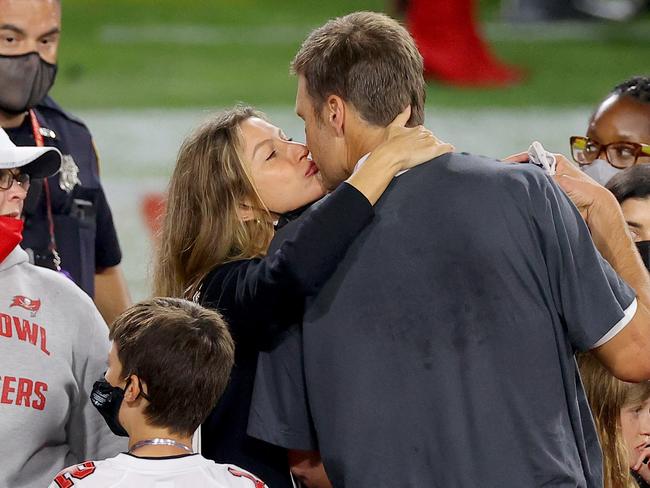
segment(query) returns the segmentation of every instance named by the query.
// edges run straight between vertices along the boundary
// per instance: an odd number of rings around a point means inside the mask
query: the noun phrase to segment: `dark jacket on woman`
[[[219,311],[227,321],[236,346],[235,363],[228,388],[202,426],[202,455],[217,462],[235,464],[257,475],[272,488],[292,488],[286,450],[247,436],[246,431],[256,368],[258,351],[271,347],[276,336],[285,327],[302,320],[304,298],[316,293],[333,272],[354,238],[370,221],[375,212],[368,200],[353,186],[343,183],[301,222],[298,233],[273,253],[263,258],[234,261],[217,267],[208,274],[202,284],[200,302],[205,306]]]
[[[637,473],[633,471],[632,470],[632,475],[640,488],[650,488],[650,484],[649,484]]]

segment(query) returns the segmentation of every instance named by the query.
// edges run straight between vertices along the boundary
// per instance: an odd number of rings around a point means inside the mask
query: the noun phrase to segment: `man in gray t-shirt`
[[[575,351],[593,349],[618,325],[626,325],[636,306],[635,294],[613,271],[594,248],[587,227],[562,191],[539,169],[531,165],[513,166],[465,155],[449,155],[397,178],[376,206],[376,219],[358,238],[323,291],[307,304],[302,339],[298,330],[276,351],[262,355],[249,433],[294,449],[321,449],[325,465],[336,486],[366,486],[369,466],[389,486],[469,486],[480,480],[487,486],[503,486],[511,478],[517,486],[540,486],[553,481],[558,486],[598,486],[601,482],[599,448],[591,419],[580,412],[584,397],[573,356]],[[295,412],[304,401],[294,397],[296,381],[281,375],[269,379],[275,366],[287,361],[288,344],[301,344],[293,350],[304,355],[305,387],[317,441],[307,416]],[[467,191],[460,205],[449,214],[454,188],[461,183]],[[295,364],[287,369],[300,380],[301,368]],[[275,415],[286,416],[284,427]]]
[[[553,486],[594,487],[602,486],[602,461],[594,427],[587,408],[574,357],[576,351],[591,350],[620,378],[639,381],[650,378],[650,283],[614,201],[595,189],[602,203],[576,198],[583,182],[570,180],[567,188],[587,217],[600,250],[632,287],[625,283],[597,251],[578,209],[548,175],[533,165],[510,165],[466,154],[448,154],[397,177],[376,205],[374,221],[360,234],[325,287],[306,303],[302,332],[294,328],[276,350],[261,356],[248,431],[251,435],[293,449],[319,449],[327,472],[335,487],[453,487],[460,486],[513,487]],[[415,124],[421,111],[417,73],[421,68],[406,31],[381,14],[357,13],[327,23],[307,38],[292,65],[299,76],[296,107],[306,126],[307,140],[326,184],[333,186],[363,163],[363,156],[376,147],[392,112],[411,102]],[[573,174],[563,161],[560,174]],[[605,228],[620,239],[609,240]],[[294,231],[290,226],[276,240]]]

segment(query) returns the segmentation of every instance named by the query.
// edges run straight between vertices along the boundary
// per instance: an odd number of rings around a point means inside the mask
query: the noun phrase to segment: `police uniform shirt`
[[[467,155],[452,154],[415,168],[393,181],[375,207],[375,219],[362,231],[323,290],[307,303],[301,334],[287,334],[290,343],[260,356],[248,432],[253,436],[291,448],[319,448],[330,479],[336,487],[521,486],[602,487],[602,458],[573,353],[598,346],[621,330],[635,313],[635,293],[620,279],[594,248],[586,225],[569,199],[543,171],[531,165],[511,165]]]
[[[97,159],[90,134],[82,122],[66,113],[50,99],[46,98],[35,110],[40,125],[44,128],[44,144],[59,148],[65,157],[71,157],[79,169],[80,184],[69,193],[60,188],[60,174],[48,178],[53,216],[56,247],[61,259],[61,266],[85,292],[94,297],[94,276],[97,270],[118,265],[121,261],[121,252],[110,208],[99,179]],[[24,207],[25,225],[22,246],[37,256],[34,262],[51,267],[52,259],[47,255],[50,242],[46,197],[42,181],[32,182]],[[5,129],[13,143],[20,146],[35,145],[31,121],[28,115],[20,127]]]

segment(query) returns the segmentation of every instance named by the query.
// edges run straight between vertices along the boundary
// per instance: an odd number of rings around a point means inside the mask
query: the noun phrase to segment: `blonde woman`
[[[211,118],[193,132],[182,144],[169,187],[167,208],[155,272],[155,295],[198,299],[205,306],[218,309],[228,321],[236,346],[235,365],[227,391],[202,427],[202,451],[205,456],[218,462],[236,464],[258,475],[272,488],[291,487],[286,450],[245,436],[258,351],[268,345],[282,328],[301,319],[303,298],[316,292],[333,271],[351,241],[373,217],[373,206],[397,173],[450,151],[451,145],[440,143],[427,129],[399,127],[410,117],[409,108],[387,130],[387,141],[371,154],[363,166],[313,210],[304,221],[296,238],[285,243],[272,255],[264,255],[274,234],[274,224],[284,215],[320,199],[325,194],[317,169],[304,145],[287,138],[281,130],[268,122],[262,114],[249,107],[236,107]]]
[[[591,354],[587,353],[579,358],[580,371],[597,429],[603,453],[604,481],[604,488],[634,488],[650,486],[650,470],[648,466],[650,455],[650,383],[646,382],[637,384],[620,381],[609,373]]]

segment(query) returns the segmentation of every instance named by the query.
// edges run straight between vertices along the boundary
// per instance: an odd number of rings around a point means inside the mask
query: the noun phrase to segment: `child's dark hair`
[[[616,175],[608,182],[606,187],[613,193],[617,200],[621,203],[629,198],[637,198],[644,199],[650,197],[650,164],[638,164]]]
[[[122,378],[126,379],[129,375],[136,374],[145,385],[149,404],[144,412],[150,425],[167,428],[173,433],[191,435],[204,420],[222,395],[228,382],[234,359],[234,344],[225,322],[218,313],[186,300],[174,298],[155,298],[134,305],[121,314],[114,322],[110,334],[122,366]]]

